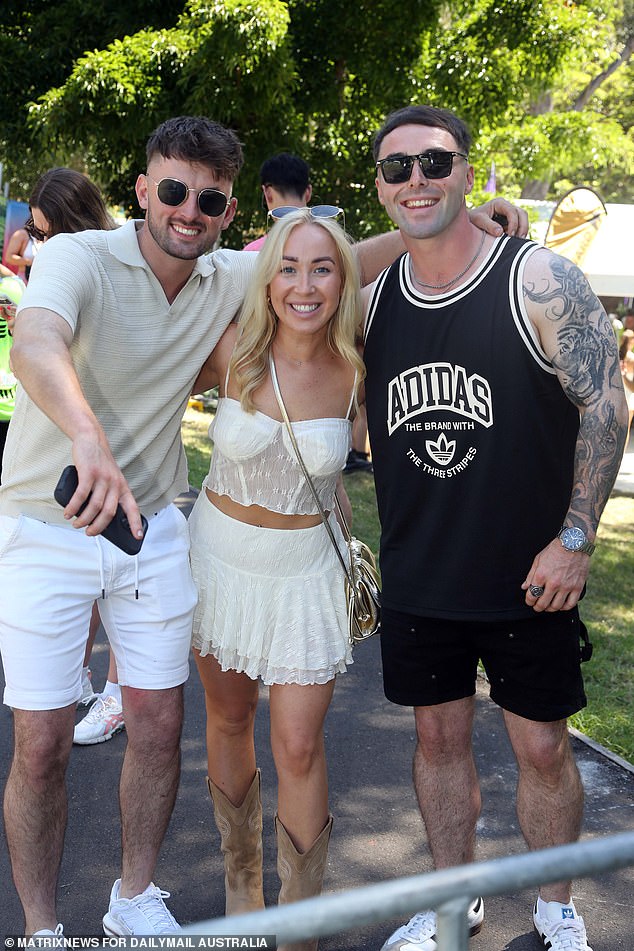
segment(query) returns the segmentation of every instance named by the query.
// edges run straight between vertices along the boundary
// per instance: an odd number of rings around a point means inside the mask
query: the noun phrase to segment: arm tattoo
[[[580,408],[581,420],[576,449],[574,482],[569,518],[585,530],[595,530],[618,473],[626,437],[627,421],[623,411],[624,390],[621,378],[614,332],[602,307],[579,268],[560,256],[551,256],[539,287],[525,281],[524,292],[529,301],[540,308],[544,317],[555,326],[556,334],[555,350],[550,357],[564,391],[573,404]]]

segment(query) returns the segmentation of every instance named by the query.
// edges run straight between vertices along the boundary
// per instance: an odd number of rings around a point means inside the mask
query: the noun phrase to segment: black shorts
[[[429,706],[474,696],[478,662],[482,661],[490,683],[490,697],[502,708],[530,720],[550,722],[566,718],[584,707],[587,703],[580,666],[582,637],[587,641],[587,633],[576,609],[552,613],[541,613],[527,619],[489,622],[440,619],[406,614],[383,607],[381,621],[381,645],[385,696],[392,702],[409,706]]]

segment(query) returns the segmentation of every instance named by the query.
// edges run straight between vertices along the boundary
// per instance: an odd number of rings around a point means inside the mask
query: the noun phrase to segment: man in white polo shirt
[[[92,603],[98,597],[102,621],[117,659],[128,740],[121,776],[122,872],[113,887],[103,929],[110,935],[169,933],[180,929],[151,878],[177,793],[183,684],[187,677],[192,614],[196,596],[189,569],[187,525],[172,499],[188,488],[186,460],[180,436],[181,419],[197,372],[240,306],[257,257],[226,249],[209,253],[237,210],[231,188],[243,162],[240,144],[233,132],[205,118],[179,117],[161,124],[147,142],[147,173],[139,175],[135,191],[146,220],[129,222],[119,230],[56,236],[41,248],[15,324],[12,365],[21,384],[7,441],[0,495],[0,638],[6,683],[4,702],[14,709],[15,752],[5,794],[5,822],[15,884],[24,909],[26,933],[63,940],[54,902],[67,813],[65,774],[72,742],[76,701],[80,698],[82,660]],[[142,537],[141,511],[150,523],[139,555],[127,555],[100,536],[120,503],[134,537]],[[359,246],[362,274],[371,281],[402,247],[397,232]],[[61,471],[72,462],[78,470],[78,487],[63,509],[52,494]],[[498,202],[498,209],[515,215],[508,203]]]
[[[92,601],[99,598],[101,616],[117,660],[124,702],[128,740],[121,778],[123,862],[121,878],[114,885],[104,927],[109,934],[162,933],[178,927],[152,880],[157,855],[171,814],[178,782],[183,682],[187,679],[192,610],[197,598],[188,567],[188,525],[172,500],[188,487],[186,460],[180,437],[181,419],[199,367],[239,308],[256,256],[233,251],[209,252],[236,212],[232,186],[243,160],[236,134],[206,119],[183,117],[164,122],[152,135],[147,146],[147,173],[139,176],[135,190],[146,221],[130,221],[120,229],[59,236],[47,241],[15,324],[13,362],[20,384],[14,422],[8,435],[0,505],[0,635],[6,679],[5,702],[14,708],[15,752],[5,797],[6,827],[15,883],[25,911],[26,933],[50,935],[57,927],[55,894],[66,820],[65,772],[72,743],[75,705],[80,695],[81,660]],[[113,516],[120,502],[135,536],[141,532],[140,510],[150,520],[147,536],[138,557],[123,553],[99,534]],[[71,462],[78,468],[79,486],[65,510],[55,502],[53,492],[60,473]]]

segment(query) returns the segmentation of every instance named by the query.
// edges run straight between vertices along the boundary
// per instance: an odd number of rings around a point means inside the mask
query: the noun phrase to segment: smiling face
[[[168,159],[158,156],[150,162],[147,175],[140,175],[136,187],[137,197],[140,205],[146,212],[145,225],[156,245],[168,256],[182,260],[193,260],[211,250],[223,230],[228,227],[234,216],[237,204],[236,199],[230,198],[226,210],[217,217],[210,217],[201,212],[198,206],[198,191],[205,188],[216,188],[229,197],[233,186],[229,180],[218,178],[211,169],[200,164],[173,158]],[[157,185],[164,178],[174,178],[191,188],[182,205],[170,206],[162,203],[158,198]]]
[[[299,333],[315,333],[325,329],[338,308],[342,286],[342,280],[337,249],[334,240],[325,230],[317,225],[307,223],[298,225],[292,230],[285,244],[280,269],[269,285],[270,303],[282,326]]]
[[[472,191],[474,177],[473,168],[464,158],[454,157],[452,172],[447,178],[431,180],[425,177],[418,162],[414,162],[410,178],[407,182],[390,185],[385,182],[381,169],[377,171],[376,184],[379,200],[392,220],[399,228],[403,235],[417,239],[432,237],[443,232],[456,218],[465,206],[465,196]],[[429,149],[442,149],[448,151],[461,151],[454,137],[445,129],[417,124],[407,124],[398,127],[386,135],[381,143],[378,160],[391,156],[419,154]]]

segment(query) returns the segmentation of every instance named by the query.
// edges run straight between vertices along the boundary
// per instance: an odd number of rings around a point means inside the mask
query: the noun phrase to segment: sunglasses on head
[[[343,209],[337,206],[325,204],[310,206],[301,206],[310,212],[311,216],[317,218],[334,218],[344,214]],[[275,220],[279,220],[290,214],[300,210],[300,206],[280,206],[269,211],[268,216]]]
[[[447,177],[452,173],[454,155],[468,160],[468,156],[462,152],[431,149],[415,155],[402,155],[390,156],[376,162],[376,169],[380,168],[385,182],[389,184],[405,183],[410,179],[414,162],[418,161],[422,173],[428,179],[442,179]]]
[[[146,176],[157,188],[157,195],[162,204],[173,207],[178,207],[186,201],[190,192],[196,193],[199,210],[205,215],[211,217],[217,217],[224,213],[229,201],[228,197],[220,190],[213,188],[194,189],[189,187],[184,183],[174,178],[164,178],[157,182],[148,175]]]
[[[311,206],[280,206],[269,211],[267,217],[267,231],[270,224],[300,210],[304,211],[308,211],[313,218],[335,219],[339,216],[342,216],[343,229],[345,230],[345,213],[343,209],[334,205],[322,204]]]

